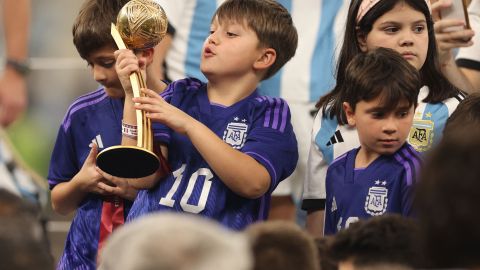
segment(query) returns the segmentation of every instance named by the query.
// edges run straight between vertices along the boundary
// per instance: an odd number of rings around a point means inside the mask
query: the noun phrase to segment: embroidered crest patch
[[[237,149],[241,149],[243,146],[245,142],[247,134],[248,126],[246,123],[236,122],[230,122],[224,132],[223,136],[223,140],[234,148]],[[239,119],[236,116],[235,120]]]
[[[388,189],[385,187],[378,186],[374,186],[369,188],[368,194],[366,198],[365,205],[365,211],[369,214],[373,216],[379,216],[385,213],[388,203]]]

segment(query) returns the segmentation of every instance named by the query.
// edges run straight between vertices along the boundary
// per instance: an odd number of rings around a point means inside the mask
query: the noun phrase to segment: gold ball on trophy
[[[126,45],[130,49],[138,49],[151,48],[157,45],[162,40],[166,33],[168,24],[166,15],[162,7],[152,0],[131,0],[121,9],[117,17],[116,27]]]

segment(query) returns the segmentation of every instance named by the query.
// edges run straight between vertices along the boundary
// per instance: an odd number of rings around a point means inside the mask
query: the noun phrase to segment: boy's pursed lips
[[[208,46],[204,49],[204,55],[205,57],[214,56],[215,54],[213,50]]]

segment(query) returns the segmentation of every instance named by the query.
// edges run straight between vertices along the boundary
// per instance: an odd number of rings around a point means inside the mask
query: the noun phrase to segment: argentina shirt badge
[[[223,135],[223,139],[224,141],[235,149],[241,149],[243,146],[246,140],[248,127],[247,120],[245,119],[240,120],[240,118],[236,117],[235,117],[233,122],[228,123]]]
[[[383,215],[386,211],[388,203],[388,190],[385,186],[387,182],[378,180],[374,182],[377,185],[381,184],[382,186],[374,186],[369,188],[368,193],[365,202],[365,211],[369,214],[373,216],[378,216]]]
[[[417,151],[422,152],[427,151],[430,147],[433,142],[433,138],[434,132],[433,134],[434,125],[433,121],[427,120],[414,120],[413,124],[408,137],[408,141]]]
[[[408,143],[414,147],[417,151],[422,152],[427,151],[431,147],[433,143],[434,132],[434,123],[432,120],[418,119],[416,115],[413,121],[408,138]],[[432,113],[427,113],[426,116],[428,117]]]

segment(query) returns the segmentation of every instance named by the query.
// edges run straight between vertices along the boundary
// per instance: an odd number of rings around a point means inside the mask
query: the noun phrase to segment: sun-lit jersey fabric
[[[360,148],[351,150],[331,163],[328,169],[326,181],[326,188],[327,189],[324,235],[334,234],[340,230],[346,228],[352,223],[360,219],[364,219],[389,213],[396,213],[405,216],[412,216],[413,189],[421,166],[420,154],[406,142],[398,151],[391,155],[382,155],[375,160],[365,168],[355,169],[355,158]]]
[[[176,80],[188,77],[194,77],[206,82],[205,76],[200,72],[200,63],[203,43],[210,33],[210,23],[213,15],[216,9],[225,0],[154,0],[162,6],[165,11],[170,24],[175,30],[175,35],[165,58],[167,78],[171,80]]]
[[[341,0],[335,1],[327,0],[312,0],[308,1],[300,0],[279,0],[278,2],[288,9],[298,33],[298,46],[294,57],[281,69],[272,77],[262,82],[259,88],[260,94],[271,96],[278,96],[283,98],[289,102],[316,102],[320,97],[333,88],[335,82],[334,78],[336,63],[336,57],[340,49],[339,47],[343,38],[346,16],[344,16],[348,8],[350,0]]]
[[[69,107],[59,129],[52,155],[48,175],[48,181],[51,190],[58,184],[69,181],[79,172],[90,151],[89,144],[95,141],[99,147],[99,151],[111,146],[121,144],[121,121],[123,114],[123,99],[111,99],[102,88],[87,94],[76,99]],[[67,236],[64,251],[59,261],[57,269],[96,269],[96,262],[100,233],[100,224],[102,216],[102,206],[103,200],[101,196],[91,193],[86,196],[77,209]],[[124,200],[124,219],[132,203],[127,200]]]
[[[302,208],[306,210],[319,210],[324,209],[326,196],[325,185],[325,180],[328,167],[332,161],[347,152],[360,146],[356,129],[346,125],[338,125],[336,118],[331,119],[323,116],[321,109],[315,118],[312,131],[311,142],[307,167],[307,176],[304,185]],[[460,94],[457,96],[436,104],[426,103],[422,101],[428,94],[429,88],[425,86],[420,89],[418,100],[419,103],[416,109],[412,127],[407,140],[418,152],[423,152],[427,151],[440,140],[446,121],[464,97]]]
[[[153,211],[169,211],[195,213],[218,221],[227,227],[235,229],[241,229],[253,222],[266,219],[268,212],[271,193],[279,182],[291,174],[296,165],[298,157],[297,144],[290,120],[290,113],[287,103],[279,98],[272,98],[258,95],[256,91],[242,100],[228,107],[211,103],[208,98],[205,84],[196,79],[186,79],[172,82],[166,91],[161,94],[165,100],[188,114],[205,125],[230,146],[250,156],[267,169],[271,179],[270,188],[264,195],[256,199],[247,199],[236,194],[228,188],[210,167],[186,136],[179,134],[164,126],[162,131],[158,127],[154,137],[168,146],[168,160],[172,173],[162,179],[155,188],[139,192],[127,219],[131,220]]]

